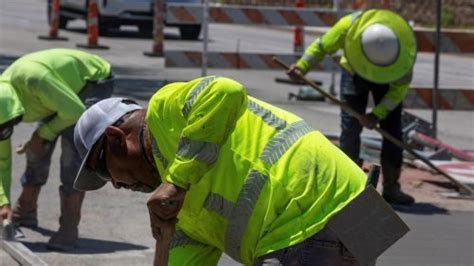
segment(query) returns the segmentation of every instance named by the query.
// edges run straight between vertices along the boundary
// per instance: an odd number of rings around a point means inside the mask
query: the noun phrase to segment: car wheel
[[[146,34],[147,35],[152,34],[153,30],[153,26],[151,25],[138,25],[139,32],[142,34]]]
[[[109,19],[106,19],[99,14],[98,21],[99,25],[99,35],[104,36],[108,36],[114,33],[115,32],[119,31],[120,27],[120,25],[117,21]]]
[[[181,25],[183,26],[179,26],[180,34],[182,39],[189,40],[197,40],[199,37],[201,30],[201,25]]]
[[[58,27],[61,29],[65,29],[69,20],[69,19],[64,16],[60,14],[59,19]],[[49,22],[51,18],[52,0],[48,0],[47,11],[47,16],[48,22]]]

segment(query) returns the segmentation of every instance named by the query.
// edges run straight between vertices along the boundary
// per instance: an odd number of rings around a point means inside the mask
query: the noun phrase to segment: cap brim
[[[88,191],[97,190],[103,187],[107,182],[107,181],[102,180],[92,169],[87,166],[87,162],[91,154],[92,149],[90,150],[89,150],[82,162],[81,166],[75,179],[74,186],[75,189],[81,191]]]

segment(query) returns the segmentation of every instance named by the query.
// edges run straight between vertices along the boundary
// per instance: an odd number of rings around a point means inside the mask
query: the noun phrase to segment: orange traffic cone
[[[60,0],[52,0],[50,13],[49,22],[49,34],[47,35],[42,35],[38,36],[39,39],[44,40],[53,40],[66,41],[69,39],[67,38],[58,36],[59,23],[60,11]]]
[[[163,50],[165,49],[163,44],[164,38],[163,30],[164,26],[164,16],[165,8],[163,0],[155,0],[154,5],[154,10],[153,33],[153,44],[151,52],[144,52],[143,54],[147,56],[156,57],[162,57],[164,54]]]
[[[95,0],[89,0],[88,10],[87,27],[87,44],[77,44],[76,46],[81,48],[94,49],[109,49],[109,46],[99,45],[98,40],[99,31],[98,18],[98,12],[97,1]]]
[[[304,27],[302,26],[296,26],[294,30],[294,38],[293,42],[294,46],[294,52],[297,53],[303,53],[304,51]],[[304,0],[296,0],[296,7],[299,8],[303,8],[304,6]]]

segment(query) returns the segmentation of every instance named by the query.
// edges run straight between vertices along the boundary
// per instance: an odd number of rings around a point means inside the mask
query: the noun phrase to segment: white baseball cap
[[[82,159],[82,163],[75,180],[74,185],[75,189],[83,191],[96,190],[104,186],[108,182],[99,176],[98,176],[94,170],[87,166],[87,162],[90,156],[92,149],[95,144],[103,135],[107,127],[112,125],[127,113],[143,108],[131,99],[113,97],[103,100],[93,105],[82,114],[75,127],[74,134],[74,141],[76,148]]]

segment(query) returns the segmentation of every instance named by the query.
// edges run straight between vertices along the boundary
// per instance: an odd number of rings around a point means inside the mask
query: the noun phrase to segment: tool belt
[[[402,237],[409,231],[408,227],[394,211],[390,205],[381,197],[371,184],[368,184],[363,191],[334,216],[329,220],[327,226],[339,239],[343,244],[353,255],[358,260],[361,265],[366,265],[375,262],[376,258]]]

